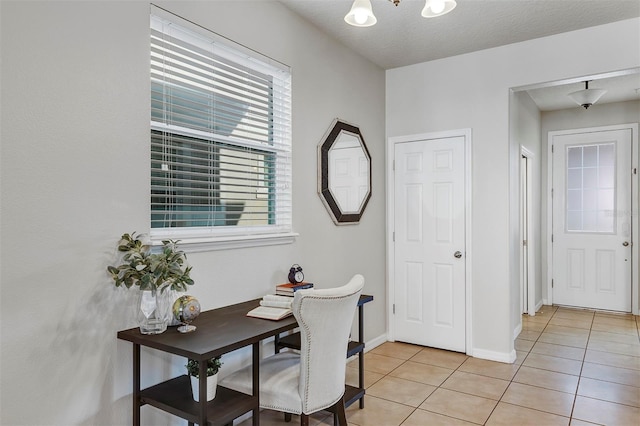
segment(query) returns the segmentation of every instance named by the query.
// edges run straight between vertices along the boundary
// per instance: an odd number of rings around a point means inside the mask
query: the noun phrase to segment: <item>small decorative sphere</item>
[[[173,305],[172,310],[175,317],[179,321],[184,324],[189,324],[200,314],[201,310],[199,302],[195,297],[188,295],[183,295],[176,300]]]

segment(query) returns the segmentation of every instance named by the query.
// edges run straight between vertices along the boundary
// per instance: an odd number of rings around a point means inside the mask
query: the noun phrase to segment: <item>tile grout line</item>
[[[531,347],[527,352],[521,363],[520,363],[512,377],[510,378],[509,383],[505,388],[501,395],[496,404],[491,411],[491,412],[483,424],[484,426],[491,417],[500,403],[501,401],[505,404],[510,404],[510,403],[502,401],[509,388],[514,382],[514,380],[520,370],[523,366],[531,351],[546,328],[549,321],[545,322],[545,326],[536,339]],[[515,337],[514,344],[518,337]],[[517,358],[517,349],[516,351],[516,360]],[[515,350],[515,344],[514,347]]]
[[[556,314],[558,310],[557,306],[556,308],[549,318],[545,323],[544,327],[536,339],[524,358],[518,369],[512,378],[509,385],[501,397],[500,402],[506,393],[511,383],[520,383],[513,381],[517,374],[524,365],[526,360],[532,352],[533,348],[545,331],[549,325],[551,321]],[[572,404],[571,411],[569,417],[546,411],[528,407],[520,406],[521,407],[527,408],[533,410],[562,417],[568,418],[570,425],[572,418],[573,411],[575,404],[575,399],[577,392],[577,385],[576,387],[576,391],[574,394],[574,400]],[[535,386],[543,389],[552,390],[543,387]],[[546,370],[540,369],[547,372],[552,370]],[[536,367],[528,367],[533,368],[539,369]],[[510,405],[514,405],[518,406],[520,405],[512,404]],[[581,372],[582,370],[582,364],[581,366]],[[578,380],[581,378],[578,376]],[[505,402],[503,403],[510,404],[506,402]],[[585,351],[586,354],[586,348]]]
[[[576,387],[570,414],[570,423],[574,419],[573,414],[574,416],[575,407],[581,380],[582,380],[582,375],[586,358],[587,350],[591,337],[591,333],[593,329],[593,325],[595,318],[595,313],[594,311],[591,321],[588,334],[584,352],[581,363],[580,370],[578,377],[578,381]]]
[[[531,352],[532,346],[527,353],[527,354],[520,364],[518,366],[512,377],[508,380],[509,382],[505,389],[497,400],[492,399],[494,398],[481,397],[481,398],[489,399],[497,402],[487,417],[487,419],[481,425],[485,425],[489,420],[499,404],[501,402],[508,404],[530,409],[544,413],[550,414],[557,415],[557,414],[545,411],[522,406],[515,404],[511,404],[507,402],[502,401],[502,399],[506,393],[509,387],[513,383],[519,383],[513,381],[517,374],[523,366],[526,359]],[[475,373],[467,372],[459,370],[468,360],[474,358],[467,355],[467,358],[454,369],[452,371],[436,388],[433,392],[422,401],[420,405],[422,405],[435,391],[439,389],[450,390],[441,386],[457,371],[469,374],[474,374],[479,376],[497,379],[499,379],[494,377]],[[555,315],[556,309],[549,319],[545,322],[545,326],[538,336],[534,342],[534,346],[542,334],[549,324],[551,319]],[[468,421],[459,417],[454,417],[450,415],[434,412],[428,410],[424,410],[440,415],[457,420]],[[398,366],[384,375],[383,378],[389,375],[398,368],[408,361],[410,361],[417,353],[410,358],[402,361],[404,362]],[[418,407],[410,407],[413,409],[409,415],[405,418],[404,418],[400,424],[401,425],[417,410],[419,409],[419,405]],[[473,394],[467,393],[463,391],[456,391],[463,394],[472,396],[476,397],[480,397],[480,396]],[[395,402],[384,398],[380,398],[391,402]],[[381,377],[377,382],[383,379]],[[574,395],[574,403],[575,401],[575,393]],[[427,364],[431,365],[437,366],[433,364]],[[399,403],[399,404],[406,405],[406,404]],[[569,420],[571,419],[569,416]],[[572,409],[573,411],[573,404]]]

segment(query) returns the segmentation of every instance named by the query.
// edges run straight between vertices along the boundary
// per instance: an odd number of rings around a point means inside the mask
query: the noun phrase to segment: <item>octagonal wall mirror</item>
[[[318,146],[318,169],[319,173],[318,186],[318,193],[336,225],[358,224],[371,196],[371,158],[363,137],[358,127],[337,119],[335,119]]]

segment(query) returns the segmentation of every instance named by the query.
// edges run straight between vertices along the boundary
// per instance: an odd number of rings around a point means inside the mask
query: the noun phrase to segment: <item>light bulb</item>
[[[426,0],[425,5],[421,13],[423,17],[427,18],[431,18],[441,16],[448,13],[453,10],[456,6],[456,0]]]
[[[431,9],[434,14],[438,14],[442,12],[445,8],[445,4],[444,0],[432,0],[430,4]]]
[[[350,25],[361,27],[367,27],[375,24],[377,20],[373,14],[370,0],[354,0],[353,4],[348,14],[345,16],[344,20]]]
[[[355,11],[354,12],[354,18],[355,22],[361,25],[365,23],[367,21],[368,15],[367,11],[365,10],[360,9]]]

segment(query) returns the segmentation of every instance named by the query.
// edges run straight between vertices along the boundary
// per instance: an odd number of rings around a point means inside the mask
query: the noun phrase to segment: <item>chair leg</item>
[[[300,425],[303,426],[309,426],[309,415],[302,413],[300,416]]]
[[[346,414],[344,400],[344,396],[327,410],[331,411],[334,415],[334,426],[348,426],[346,418]]]
[[[348,426],[347,420],[346,417],[346,413],[345,409],[344,402],[342,399],[339,404],[341,404],[337,407],[337,411],[338,425],[341,426]]]
[[[290,422],[292,419],[292,414],[290,413],[285,412],[284,415],[285,422]]]

